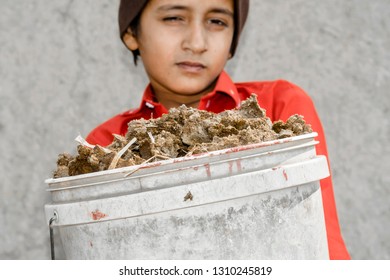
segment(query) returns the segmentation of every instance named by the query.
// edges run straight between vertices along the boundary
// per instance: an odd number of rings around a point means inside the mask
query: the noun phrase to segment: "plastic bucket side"
[[[326,238],[321,196],[318,181],[328,175],[325,157],[317,157],[303,162],[181,186],[147,191],[134,194],[88,201],[48,206],[47,211],[55,209],[60,212],[58,223],[67,257],[74,259],[141,259],[145,258],[182,259],[194,258],[198,259],[215,258],[250,259],[254,258],[277,259],[307,259],[328,258]],[[192,193],[193,199],[185,201],[184,197],[188,192]],[[192,244],[191,250],[182,244]],[[226,243],[227,238],[232,246]]]

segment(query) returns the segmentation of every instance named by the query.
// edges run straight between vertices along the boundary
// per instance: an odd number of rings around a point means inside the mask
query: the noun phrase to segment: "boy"
[[[322,126],[310,97],[300,88],[286,81],[239,83],[233,83],[228,75],[223,70],[227,61],[234,55],[240,34],[246,20],[249,8],[249,0],[141,0],[121,0],[119,11],[120,36],[125,45],[132,51],[135,64],[140,55],[150,82],[144,93],[140,108],[125,112],[114,117],[94,129],[87,137],[87,141],[93,144],[108,145],[114,140],[112,134],[126,134],[128,121],[141,118],[147,119],[159,117],[170,109],[184,104],[192,107],[217,113],[238,107],[240,103],[254,93],[258,96],[260,106],[265,109],[272,121],[283,120],[294,114],[303,115],[306,120],[318,134],[317,155],[328,155]],[[350,259],[342,238],[338,222],[331,179],[327,178],[321,181],[322,192],[330,259]]]

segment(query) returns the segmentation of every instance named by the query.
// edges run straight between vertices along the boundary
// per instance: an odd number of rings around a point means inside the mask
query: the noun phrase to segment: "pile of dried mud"
[[[242,103],[239,109],[229,110],[217,114],[183,106],[169,110],[168,114],[156,119],[147,120],[141,119],[129,122],[126,136],[115,135],[112,143],[105,148],[98,145],[93,146],[81,144],[77,147],[79,155],[75,156],[66,153],[60,154],[57,161],[57,170],[53,173],[54,178],[70,176],[141,164],[147,162],[155,161],[197,154],[239,146],[295,136],[312,132],[310,125],[306,124],[302,116],[296,115],[291,116],[286,122],[279,121],[272,123],[258,103],[255,94]]]

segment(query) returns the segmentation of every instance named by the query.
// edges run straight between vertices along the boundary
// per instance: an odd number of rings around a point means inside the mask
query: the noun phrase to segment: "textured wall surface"
[[[116,18],[119,1],[101,0],[24,1],[20,0],[0,0],[1,7],[0,28],[0,203],[0,259],[46,259],[50,257],[48,235],[43,207],[50,200],[44,180],[51,177],[58,154],[65,151],[74,152],[76,144],[73,140],[78,134],[85,136],[94,127],[114,114],[138,105],[147,80],[142,68],[133,66],[131,56],[118,38]],[[226,68],[235,81],[286,79],[297,84],[307,91],[314,101],[326,132],[337,205],[343,236],[353,259],[390,259],[390,151],[389,96],[390,80],[390,2],[386,0],[311,1],[307,0],[252,0],[249,19],[236,56]]]

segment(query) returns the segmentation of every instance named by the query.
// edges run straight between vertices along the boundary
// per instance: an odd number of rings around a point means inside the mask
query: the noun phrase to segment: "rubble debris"
[[[311,126],[305,122],[301,115],[292,115],[285,123],[279,120],[273,123],[266,115],[265,110],[260,107],[255,94],[241,103],[240,108],[222,112],[218,114],[187,107],[183,105],[177,108],[173,108],[166,114],[159,118],[147,120],[141,119],[131,121],[128,125],[128,131],[125,136],[115,135],[112,143],[106,147],[89,145],[80,136],[76,139],[79,144],[77,148],[78,156],[72,156],[66,153],[60,154],[57,161],[57,170],[53,173],[54,178],[66,177],[116,168],[141,164],[147,162],[192,155],[234,147],[295,136],[312,132]]]

